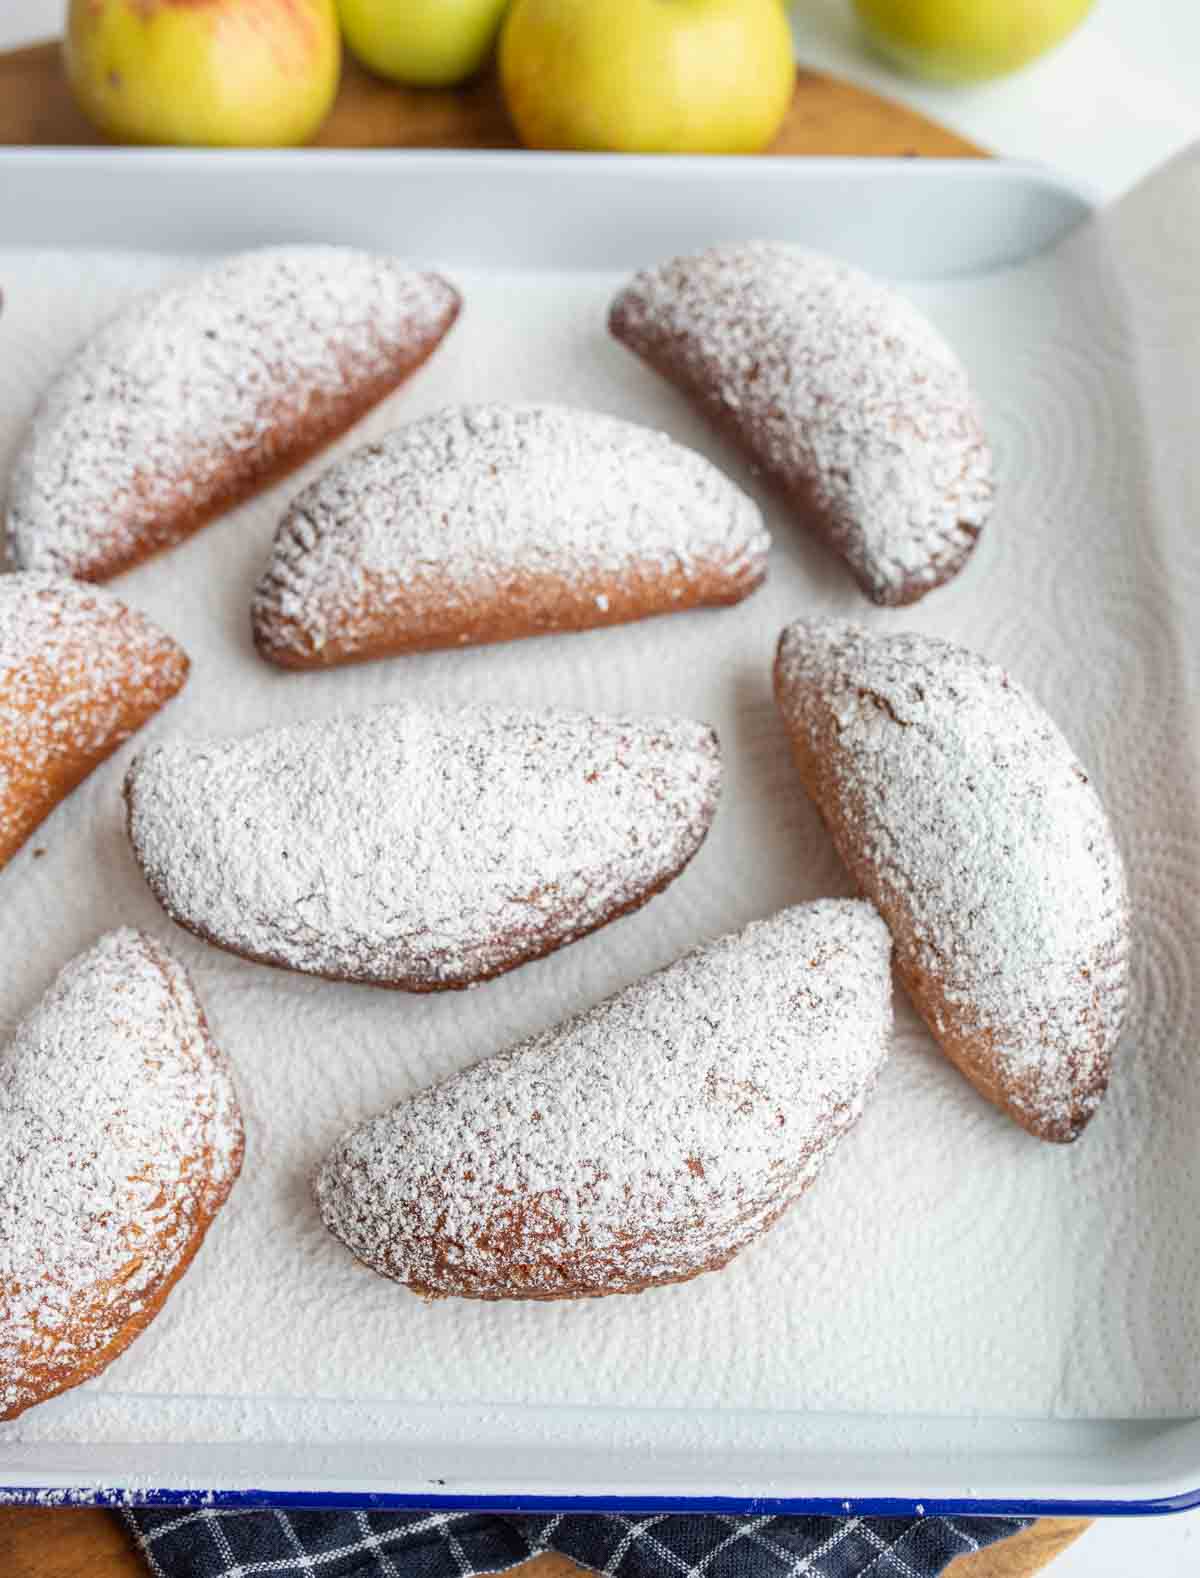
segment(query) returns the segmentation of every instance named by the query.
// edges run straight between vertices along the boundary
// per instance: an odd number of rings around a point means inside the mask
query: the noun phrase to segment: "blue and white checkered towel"
[[[953,1559],[1017,1532],[1027,1520],[1000,1517],[968,1519],[938,1517],[881,1519],[765,1516],[617,1515],[517,1516],[468,1513],[390,1513],[374,1511],[154,1510],[129,1511],[125,1515],[155,1578],[439,1578],[466,1578],[503,1571],[550,1549],[607,1578],[933,1578]]]

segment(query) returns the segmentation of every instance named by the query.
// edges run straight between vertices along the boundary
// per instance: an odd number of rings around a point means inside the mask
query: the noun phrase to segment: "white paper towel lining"
[[[1051,255],[993,277],[909,289],[965,356],[986,407],[1002,480],[999,508],[965,574],[913,610],[872,610],[833,561],[760,493],[775,539],[767,586],[737,609],[673,616],[618,629],[300,676],[268,670],[250,647],[248,601],[282,505],[326,459],[113,587],[181,639],[195,665],[186,692],[148,732],[234,732],[409,696],[681,712],[716,724],[727,761],[724,800],[708,842],[684,877],[640,914],[475,992],[414,998],[318,982],[241,963],[174,930],[147,893],[125,844],[119,789],[130,745],[62,806],[0,876],[0,1035],[6,1035],[64,962],[109,926],[135,923],[164,938],[186,961],[239,1079],[249,1131],[244,1177],[191,1269],[149,1331],[94,1383],[4,1429],[1,1440],[178,1440],[183,1399],[248,1399],[213,1412],[241,1440],[269,1434],[267,1399],[358,1399],[1100,1417],[1183,1415],[1200,1409],[1200,1085],[1196,1077],[1200,903],[1196,723],[1200,668],[1200,468],[1193,426],[1200,399],[1200,159],[1178,162]],[[639,1297],[556,1305],[424,1303],[363,1269],[320,1226],[307,1176],[341,1129],[427,1083],[600,998],[700,941],[796,900],[850,890],[795,776],[770,694],[770,662],[780,626],[812,608],[959,638],[1006,665],[1046,703],[1100,783],[1129,860],[1138,926],[1135,1004],[1108,1101],[1079,1145],[1064,1150],[1034,1142],[983,1102],[939,1056],[902,1003],[894,1055],[867,1114],[804,1201],[723,1273]],[[605,335],[604,310],[616,280],[599,276],[477,276],[455,272],[468,304],[461,323],[423,373],[358,427],[335,453],[448,402],[480,399],[563,400],[653,424],[708,453],[751,489],[747,472],[676,396]],[[186,259],[0,252],[0,479],[40,391],[69,348],[130,295],[186,268]]]

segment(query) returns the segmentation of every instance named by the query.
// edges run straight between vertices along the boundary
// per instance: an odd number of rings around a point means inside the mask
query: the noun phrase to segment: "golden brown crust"
[[[443,339],[461,305],[455,289],[436,275],[419,273],[390,258],[339,247],[292,247],[243,253],[183,283],[143,297],[99,329],[66,364],[45,393],[12,469],[5,532],[14,565],[96,582],[139,564],[288,473],[335,438],[414,372]]]
[[[636,1293],[719,1269],[770,1227],[802,1193],[859,1115],[886,1055],[891,1029],[890,941],[880,916],[860,901],[828,900],[794,908],[704,946],[593,1008],[425,1091],[341,1137],[315,1178],[316,1195],[327,1227],[372,1269],[425,1297],[549,1300]]]
[[[797,518],[841,557],[868,598],[882,606],[907,606],[954,577],[968,558],[990,511],[993,489],[991,455],[966,376],[947,344],[907,301],[866,275],[831,259],[772,243],[756,242],[715,248],[644,270],[622,290],[610,307],[609,332],[691,400],[711,423],[749,458]]]
[[[101,541],[92,563],[76,572],[79,580],[100,583],[139,565],[190,536],[234,508],[254,498],[306,464],[344,434],[373,407],[396,390],[424,364],[456,320],[462,304],[456,297],[435,340],[416,346],[396,347],[387,366],[369,377],[347,373],[344,387],[336,396],[309,402],[298,412],[283,407],[273,428],[268,418],[269,440],[249,449],[229,450],[215,484],[202,492],[187,484],[173,491],[156,514],[153,528],[141,531],[132,550],[122,538],[114,538],[106,551]]]
[[[967,522],[961,522],[962,541],[952,553],[945,554],[931,571],[898,576],[885,586],[863,568],[851,551],[851,534],[843,518],[823,504],[812,482],[792,474],[782,475],[764,466],[761,474],[774,493],[803,527],[824,541],[845,562],[863,594],[878,607],[908,607],[954,578],[962,570],[974,547],[981,528]],[[762,462],[761,447],[747,432],[746,418],[722,399],[720,388],[694,376],[682,335],[647,343],[629,327],[618,305],[609,318],[613,336],[629,346],[654,371],[685,394],[723,438],[734,446],[757,469]]]
[[[464,991],[491,982],[524,964],[533,964],[583,937],[587,937],[625,915],[632,915],[669,887],[692,857],[689,856],[652,887],[605,912],[601,917],[568,937],[559,937],[531,952],[520,952],[518,939],[503,935],[496,939],[497,947],[512,949],[506,960],[492,969],[481,970],[469,980],[435,980],[427,975],[405,975],[380,981],[373,975],[346,975],[327,970],[305,970],[305,974],[344,986],[379,986],[386,991],[406,991],[410,993],[433,993],[437,991]],[[264,953],[246,953],[174,912],[158,882],[143,872],[147,886],[176,925],[207,943],[251,964],[262,964],[276,970],[292,970],[291,965]],[[128,797],[126,793],[126,825],[128,821]]]
[[[244,1157],[244,1140],[237,1146],[231,1174],[221,1187],[210,1192],[209,1204],[194,1211],[190,1237],[170,1271],[146,1292],[114,1298],[106,1286],[97,1286],[93,1309],[79,1314],[79,1321],[93,1323],[103,1316],[106,1328],[116,1318],[117,1322],[103,1346],[74,1363],[58,1363],[44,1359],[44,1349],[30,1345],[23,1354],[23,1382],[35,1395],[0,1412],[0,1421],[9,1421],[40,1404],[95,1377],[124,1352],[153,1321],[197,1254],[209,1229],[236,1182]]]
[[[654,1247],[655,1235],[650,1232],[621,1246],[621,1253],[614,1255],[606,1267],[598,1267],[594,1256],[588,1261],[586,1273],[566,1255],[551,1262],[559,1280],[553,1290],[537,1284],[545,1281],[551,1261],[549,1257],[528,1267],[524,1278],[516,1233],[511,1248],[501,1236],[491,1239],[496,1257],[506,1259],[509,1276],[514,1283],[527,1282],[520,1292],[498,1290],[482,1281],[474,1286],[461,1278],[452,1290],[432,1286],[409,1278],[401,1284],[429,1303],[452,1297],[488,1302],[512,1301],[543,1302],[637,1295],[657,1287],[686,1283],[706,1273],[722,1270],[754,1240],[767,1233],[796,1202],[813,1181],[796,1175],[793,1180],[795,1191],[783,1205],[747,1224],[746,1237],[734,1246],[689,1269],[623,1282],[630,1259],[641,1258]]]
[[[764,579],[769,541],[756,504],[708,461],[661,433],[605,414],[562,406],[495,404],[443,407],[347,455],[293,499],[280,524],[253,602],[253,633],[260,655],[284,668],[302,668],[601,627],[681,610],[736,603]]]
[[[228,740],[174,741],[152,747],[133,762],[126,783],[129,838],[145,879],[168,914],[208,941],[259,961],[329,978],[418,991],[463,988],[542,956],[637,907],[671,880],[700,847],[715,812],[721,775],[719,744],[710,727],[687,719],[617,717],[484,706],[446,709],[401,703]]]
[[[184,650],[143,616],[102,592],[87,591],[71,582],[30,572],[4,577],[0,587],[0,867],[4,866],[52,809],[183,687],[190,663]]]
[[[805,740],[792,737],[792,752],[798,773],[859,893],[874,902],[887,921],[895,943],[895,970],[917,1011],[936,1036],[942,1052],[988,1101],[992,1102],[1034,1137],[1060,1144],[1076,1140],[1107,1089],[1107,1075],[1099,1075],[1080,1086],[1078,1103],[1067,1112],[1041,1110],[1032,1099],[1033,1091],[1007,1091],[999,1076],[991,1031],[975,1025],[961,1003],[950,1000],[938,974],[920,965],[921,943],[906,909],[894,903],[867,853],[860,848],[851,831],[851,815],[844,809],[845,797],[833,789],[837,756],[836,730],[829,719],[825,730],[815,731]]]
[[[521,966],[545,958],[567,945],[593,934],[615,920],[636,912],[671,885],[693,858],[690,850],[677,864],[652,885],[606,910],[601,916],[567,936],[560,936],[532,947],[514,934],[501,934],[496,940],[497,947],[505,956],[503,962],[490,969],[481,969],[467,978],[441,980],[426,973],[396,976],[387,979],[307,967],[303,973],[338,984],[368,984],[382,989],[418,994],[471,989]],[[184,916],[172,905],[166,885],[142,864],[141,868],[149,889],[174,924],[201,940],[247,962],[288,971],[295,967],[274,956],[245,951]],[[137,857],[138,852],[132,824],[132,804],[128,778],[124,787],[127,831]]]
[[[9,1419],[101,1373],[149,1325],[193,1259],[239,1175],[244,1154],[244,1131],[227,1063],[216,1047],[187,975],[166,949],[147,935],[126,930],[109,934],[65,969],[35,1011],[20,1027],[0,1069],[0,1166],[8,1195],[3,1204],[0,1244],[8,1277],[0,1278],[0,1419]],[[44,1153],[32,1167],[26,1152],[33,1134]]]
[[[724,566],[702,566],[685,575],[678,567],[646,565],[637,575],[554,578],[545,574],[512,574],[500,598],[489,590],[473,597],[452,579],[426,579],[419,593],[408,599],[403,612],[385,612],[388,600],[371,576],[363,577],[361,604],[372,607],[369,637],[359,635],[353,613],[344,628],[318,646],[312,645],[303,627],[276,609],[256,608],[252,621],[253,640],[261,658],[279,667],[299,671],[467,645],[495,644],[539,635],[610,627],[670,611],[736,605],[764,582],[765,568],[748,569],[736,578]]]
[[[1078,1138],[1104,1096],[1127,995],[1129,913],[1119,855],[1098,801],[1057,730],[1006,676],[966,650],[918,636],[876,637],[834,621],[799,621],[782,634],[775,669],[775,688],[799,774],[857,888],[883,915],[894,938],[896,973],[944,1053],[980,1093],[1036,1138],[1066,1144]],[[1037,832],[1066,816],[1084,830],[1075,845],[1053,845],[1059,871],[1041,871]],[[1066,950],[1063,960],[1031,958],[1024,936],[1057,911],[1041,930]],[[959,899],[952,872],[969,863],[973,897]],[[926,825],[934,832],[924,861],[914,846]],[[912,778],[923,761],[930,775],[918,784],[901,782],[901,766]],[[963,800],[965,823],[949,821],[955,802]],[[933,745],[922,757],[915,742],[923,733]],[[991,694],[995,709],[971,715]],[[972,718],[955,736],[950,719]],[[1084,876],[1073,884],[1072,858],[1078,860]],[[1028,792],[1028,812],[1010,805]],[[1013,930],[1003,959],[1004,923]],[[855,739],[871,741],[857,756]],[[893,759],[884,740],[897,741]]]

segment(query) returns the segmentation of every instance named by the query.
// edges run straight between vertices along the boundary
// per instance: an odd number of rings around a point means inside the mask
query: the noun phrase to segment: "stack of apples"
[[[792,38],[783,0],[70,0],[65,63],[80,106],[107,136],[125,142],[268,146],[302,143],[315,134],[331,108],[339,81],[342,38],[367,68],[413,87],[447,87],[481,70],[497,42],[501,88],[518,134],[529,147],[686,152],[755,152],[772,141],[791,102],[794,80]],[[1059,40],[1087,10],[1092,0],[855,0],[868,37],[906,69],[957,80],[1013,69]]]

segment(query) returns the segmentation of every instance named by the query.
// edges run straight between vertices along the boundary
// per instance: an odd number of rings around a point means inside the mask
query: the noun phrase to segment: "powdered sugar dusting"
[[[56,577],[32,572],[0,575],[0,865],[23,840],[62,794],[62,781],[76,777],[132,734],[183,684],[189,663],[181,649],[149,620],[105,592]]]
[[[17,566],[101,579],[145,555],[146,543],[161,546],[179,537],[172,519],[224,500],[232,474],[245,492],[288,458],[297,426],[314,436],[330,437],[328,414],[358,387],[387,377],[401,355],[421,355],[438,342],[458,308],[454,290],[436,275],[417,273],[395,260],[345,248],[316,246],[269,249],[240,255],[188,282],[159,291],[124,310],[75,354],[44,397],[11,480],[7,525],[10,552]]]
[[[718,247],[639,273],[614,301],[610,321],[614,333],[682,386],[741,439],[764,470],[848,563],[870,598],[879,603],[909,603],[958,572],[988,516],[993,494],[991,458],[963,367],[937,330],[906,299],[849,265],[785,245],[757,242]]]
[[[372,1268],[427,1293],[494,1298],[596,1295],[678,1280],[721,1265],[772,1222],[805,1188],[858,1116],[885,1058],[891,1026],[889,937],[877,913],[861,901],[827,900],[791,909],[710,943],[575,1018],[424,1092],[350,1132],[334,1148],[315,1181],[326,1225]]]
[[[623,594],[644,613],[744,595],[762,580],[769,540],[756,505],[706,459],[652,430],[597,413],[556,406],[480,405],[441,410],[357,451],[325,473],[295,500],[278,531],[270,563],[257,591],[253,615],[260,645],[313,656],[333,643],[348,656],[406,623],[413,637],[451,642],[469,638],[480,609],[511,597],[514,576],[539,590],[528,599],[531,630],[577,628],[600,623]]]
[[[64,1376],[95,1361],[121,1329],[160,1289],[229,1191],[240,1165],[243,1131],[228,1065],[208,1038],[201,1010],[184,971],[158,943],[128,928],[109,934],[66,967],[17,1032],[0,1061],[0,1414],[9,1417],[62,1385]]]
[[[777,664],[777,690],[785,717],[823,785],[841,854],[865,893],[893,920],[901,973],[927,975],[942,983],[947,1007],[930,1026],[936,1036],[964,1028],[986,1032],[1003,1095],[1039,1128],[1076,1134],[1103,1095],[1108,1066],[1126,1011],[1129,903],[1121,859],[1102,803],[1061,733],[1036,702],[1001,669],[966,649],[935,637],[904,633],[881,635],[835,621],[799,620],[782,634]]]
[[[706,725],[676,718],[597,717],[565,711],[528,712],[484,706],[445,711],[404,703],[334,720],[295,725],[233,740],[171,741],[136,759],[127,782],[130,838],[151,888],[172,917],[208,939],[254,959],[322,975],[424,990],[464,986],[552,950],[641,903],[678,873],[700,846],[715,811],[721,772],[716,736]]]

